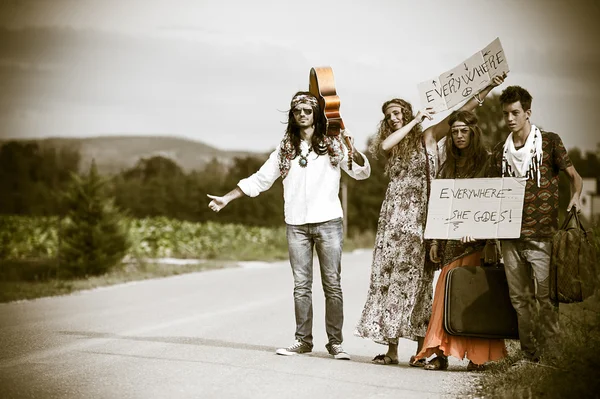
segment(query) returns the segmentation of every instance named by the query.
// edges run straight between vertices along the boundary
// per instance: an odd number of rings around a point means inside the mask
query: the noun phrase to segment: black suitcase
[[[446,278],[444,305],[444,330],[451,335],[490,338],[518,339],[518,332],[517,315],[510,301],[506,276],[502,265],[494,266],[464,266],[455,268],[449,271]]]

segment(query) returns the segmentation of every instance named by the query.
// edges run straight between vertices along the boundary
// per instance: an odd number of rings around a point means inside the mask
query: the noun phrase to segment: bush
[[[225,224],[213,222],[197,223],[171,219],[164,217],[133,219],[125,218],[117,220],[128,232],[129,248],[125,257],[134,259],[171,257],[179,258],[238,260],[262,260],[266,261],[284,259],[288,258],[288,252],[285,225],[275,228],[248,226],[237,224]],[[6,253],[0,260],[48,259],[56,257],[59,238],[58,228],[60,219],[54,218],[11,216],[0,216],[0,226],[6,227],[0,230],[0,242],[5,241],[4,249]],[[374,241],[374,231],[360,231],[355,229],[350,231],[344,243],[344,250],[349,251],[358,248],[372,248]],[[64,226],[72,222],[63,222]],[[64,229],[62,235],[68,230]]]
[[[557,336],[553,344],[554,351],[539,364],[525,364],[518,367],[511,367],[511,364],[520,358],[518,340],[511,348],[508,358],[489,367],[480,380],[481,392],[478,393],[483,397],[515,399],[522,398],[597,398],[600,391],[600,381],[597,377],[600,364],[600,297],[596,295],[582,303],[565,305],[561,305],[560,310],[561,331]]]
[[[214,258],[234,260],[264,260],[283,259],[287,257],[287,243],[284,225],[277,228],[253,227],[236,224],[224,224],[211,222],[197,223],[170,219],[163,217],[135,219],[124,218],[119,219],[119,223],[128,231],[130,246],[126,255],[135,258],[160,258],[164,257],[209,259]],[[53,258],[58,254],[59,232],[59,217],[0,216],[0,243],[4,243],[0,250],[0,260],[20,260],[44,258]],[[66,221],[61,224],[66,227],[71,221]],[[60,235],[64,235],[67,229],[63,229]]]
[[[137,258],[160,258],[165,257],[238,260],[248,260],[259,259],[268,260],[285,258],[287,254],[287,244],[285,232],[285,227],[273,228],[247,226],[236,224],[222,224],[210,222],[202,223],[195,223],[169,219],[160,217],[133,220],[130,225],[130,232],[133,245],[130,255]]]
[[[95,164],[91,164],[89,175],[82,177],[73,174],[73,180],[64,198],[67,215],[60,237],[59,250],[60,276],[70,278],[104,274],[123,258],[129,246],[126,228],[122,216],[114,206],[112,200],[106,196],[104,191],[105,181],[98,175]]]
[[[0,218],[0,260],[9,259],[13,260],[17,259],[34,258],[53,258],[57,255],[58,241],[58,233],[59,217],[53,217],[2,216]]]

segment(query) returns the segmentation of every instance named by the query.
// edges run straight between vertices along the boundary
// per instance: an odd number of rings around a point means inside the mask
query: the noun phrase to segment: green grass
[[[127,255],[133,258],[160,258],[167,257],[184,258],[245,260],[258,259],[281,259],[287,257],[287,249],[285,227],[281,226],[271,228],[209,222],[197,223],[159,217],[140,219],[123,219],[122,223],[127,231],[131,246]],[[57,217],[0,216],[0,259],[17,259],[54,258],[58,252],[61,223]]]
[[[280,238],[275,239],[276,234],[265,234],[270,237],[258,243],[252,242],[247,245],[240,241],[227,250],[222,252],[218,259],[207,259],[200,264],[180,265],[154,263],[144,262],[140,260],[119,266],[112,271],[104,275],[85,279],[63,280],[56,279],[58,265],[54,259],[41,257],[20,259],[0,260],[0,302],[5,302],[68,294],[73,292],[132,281],[163,277],[226,267],[234,267],[236,261],[251,260],[272,261],[288,259],[287,245],[282,246]],[[359,248],[372,248],[374,240],[374,232],[353,233],[355,234],[345,240],[344,248],[347,252]],[[285,243],[285,236],[284,231],[278,230],[282,235]]]
[[[202,223],[195,223],[159,217],[140,219],[123,219],[132,245],[127,254],[129,258],[161,258],[166,257],[202,259],[249,260],[259,259],[267,261],[287,259],[288,253],[285,226],[271,227],[256,227],[233,224],[223,224],[210,222]],[[0,260],[48,259],[56,257],[58,250],[60,220],[55,217],[0,216]],[[374,233],[369,231],[365,232],[352,231],[345,241],[345,249],[349,251],[358,248],[373,248]]]
[[[499,398],[503,399],[524,398],[600,398],[600,287],[596,287],[596,294],[580,303],[568,304],[560,304],[559,311],[560,332],[552,344],[552,349],[539,365],[527,364],[517,367],[510,367],[514,362],[520,359],[519,341],[507,341],[510,355],[502,361],[491,364],[481,376],[479,383],[480,388],[475,395],[481,398]],[[598,261],[600,261],[600,225],[596,224],[594,228],[595,243]]]
[[[375,232],[368,230],[366,231],[350,231],[348,235],[344,241],[344,250],[349,252],[358,249],[373,249],[375,242]]]
[[[510,366],[520,358],[518,341],[510,341],[508,357],[499,362],[492,363],[481,376],[479,382],[480,390],[476,393],[476,397],[485,398],[517,399],[522,398],[600,398],[600,381],[598,377],[600,368],[600,293],[579,304],[560,304],[560,320],[561,330],[559,336],[554,340],[552,352],[539,365],[527,364],[516,367]]]

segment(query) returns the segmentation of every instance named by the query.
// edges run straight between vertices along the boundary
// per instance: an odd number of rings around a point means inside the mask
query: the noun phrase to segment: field
[[[204,223],[193,223],[165,218],[125,219],[121,222],[127,227],[132,245],[122,262],[105,275],[83,279],[61,280],[55,278],[61,265],[57,262],[61,225],[57,217],[38,217],[2,216],[0,220],[0,302],[64,294],[79,290],[125,282],[199,271],[209,269],[235,266],[236,261],[254,260],[271,261],[287,259],[288,254],[285,227],[270,228],[208,222]],[[345,250],[372,247],[374,237],[372,231],[354,235],[345,241]],[[184,264],[173,262],[172,258],[191,260]]]

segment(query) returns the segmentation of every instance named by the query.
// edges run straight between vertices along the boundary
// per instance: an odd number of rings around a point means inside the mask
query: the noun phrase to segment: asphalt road
[[[438,372],[409,367],[407,361],[417,346],[413,341],[400,340],[400,366],[371,365],[370,360],[374,355],[385,352],[385,347],[352,335],[367,294],[371,254],[368,250],[344,255],[342,276],[345,306],[344,347],[352,357],[352,361],[334,360],[327,353],[324,326],[324,299],[316,266],[313,291],[315,348],[312,354],[289,357],[275,355],[274,349],[292,344],[294,331],[292,278],[288,263],[244,263],[240,267],[125,284],[63,296],[0,305],[0,398],[326,398],[451,398],[464,396],[464,388],[476,383],[476,374],[465,371],[466,362],[451,361],[450,371]]]

